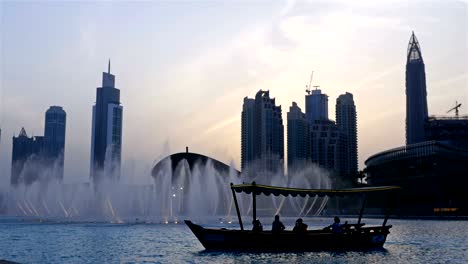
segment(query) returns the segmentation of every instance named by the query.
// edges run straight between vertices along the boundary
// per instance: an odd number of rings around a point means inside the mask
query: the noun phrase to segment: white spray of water
[[[114,177],[101,177],[101,182],[94,184],[61,184],[50,175],[54,171],[46,170],[40,172],[36,181],[29,185],[21,184],[9,189],[1,207],[6,207],[6,214],[63,221],[93,221],[118,223],[127,222],[152,223],[170,223],[178,222],[182,219],[191,219],[201,222],[219,221],[229,223],[237,221],[230,183],[254,182],[261,184],[303,188],[331,188],[331,184],[327,173],[314,165],[305,166],[286,175],[282,173],[244,173],[240,178],[235,171],[219,172],[210,160],[205,163],[198,162],[191,168],[186,160],[182,160],[173,172],[170,159],[163,159],[161,169],[153,177],[153,184],[145,185],[127,185],[118,183]],[[271,216],[278,214],[302,217],[319,214],[326,205],[327,198],[313,197],[287,197],[270,195],[272,196],[257,196],[257,216]],[[252,200],[250,195],[237,194],[241,213],[245,218],[252,214]]]

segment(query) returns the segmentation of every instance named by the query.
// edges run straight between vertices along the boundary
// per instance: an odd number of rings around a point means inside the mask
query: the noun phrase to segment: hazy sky
[[[458,1],[387,1],[226,1],[77,2],[39,1],[0,1],[0,124],[2,131],[0,146],[0,186],[9,184],[12,142],[11,138],[24,126],[29,135],[44,135],[44,113],[50,105],[62,105],[67,113],[65,182],[83,182],[88,180],[91,138],[91,120],[96,88],[101,85],[102,71],[106,71],[108,57],[112,60],[111,72],[116,75],[116,86],[120,89],[123,108],[123,179],[127,182],[149,181],[149,171],[153,163],[166,154],[183,151],[188,144],[191,151],[202,153],[239,167],[240,159],[240,118],[243,96],[253,97],[259,89],[270,90],[270,94],[282,106],[285,131],[287,110],[295,100],[304,111],[304,92],[311,70],[315,71],[313,84],[321,86],[322,91],[329,95],[329,115],[334,120],[336,96],[346,92],[353,92],[358,114],[359,167],[363,169],[365,159],[379,151],[403,145],[405,132],[405,69],[407,44],[413,29],[419,41],[426,67],[429,114],[444,114],[458,101],[462,103],[461,114],[468,114],[468,3]]]

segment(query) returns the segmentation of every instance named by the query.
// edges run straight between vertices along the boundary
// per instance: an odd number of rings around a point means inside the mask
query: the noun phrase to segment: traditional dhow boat
[[[307,189],[287,188],[263,185],[258,185],[254,182],[251,184],[245,184],[235,185],[231,184],[231,188],[240,226],[240,230],[231,230],[223,228],[219,229],[209,229],[193,223],[187,219],[185,222],[201,243],[208,250],[244,250],[277,251],[303,251],[326,250],[359,249],[379,248],[383,247],[390,229],[392,225],[386,225],[389,216],[387,211],[382,226],[365,226],[361,221],[368,193],[398,191],[401,187],[393,186],[375,187],[344,189],[340,190],[330,189]],[[303,197],[308,196],[330,196],[363,195],[364,197],[358,220],[356,224],[342,224],[340,232],[333,232],[330,227],[319,230],[314,230],[298,233],[291,231],[284,231],[277,233],[270,231],[256,231],[244,230],[236,195],[235,192],[242,193],[252,194],[253,219],[256,220],[256,196],[261,194],[268,195],[299,196]]]

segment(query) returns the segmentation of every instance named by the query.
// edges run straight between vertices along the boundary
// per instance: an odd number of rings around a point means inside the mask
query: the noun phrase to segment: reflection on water
[[[35,223],[15,218],[0,218],[0,259],[29,263],[140,263],[144,262],[159,263],[205,263],[209,262],[224,263],[277,263],[282,262],[307,263],[468,263],[468,221],[432,221],[410,220],[389,220],[393,227],[383,250],[338,252],[331,251],[319,252],[271,253],[207,252],[184,224],[139,224],[47,223]],[[313,218],[306,221],[313,228],[322,227],[333,219]],[[367,224],[379,224],[382,220],[366,219]],[[287,228],[292,228],[294,221],[285,219]]]

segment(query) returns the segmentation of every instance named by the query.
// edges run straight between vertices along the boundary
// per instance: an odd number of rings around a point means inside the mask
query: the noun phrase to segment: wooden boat
[[[219,229],[209,229],[193,223],[187,219],[185,222],[201,243],[208,250],[244,250],[277,251],[303,251],[326,250],[357,249],[363,249],[382,248],[386,240],[391,225],[386,225],[388,218],[388,213],[381,226],[372,226],[368,227],[361,223],[362,216],[366,202],[366,198],[364,198],[357,224],[345,224],[341,226],[341,232],[337,233],[328,228],[320,230],[312,230],[300,233],[289,231],[283,231],[279,233],[274,233],[270,231],[256,231],[244,230],[235,192],[252,194],[253,202],[253,219],[256,219],[256,195],[288,195],[305,197],[306,195],[313,196],[339,196],[360,194],[367,198],[368,193],[394,191],[400,189],[400,187],[392,186],[361,188],[357,188],[337,190],[329,189],[307,189],[285,188],[273,186],[262,185],[258,185],[254,182],[251,184],[231,185],[235,205],[240,226],[240,230],[231,230],[223,228]]]

